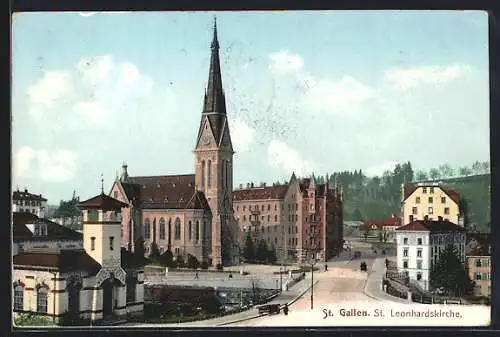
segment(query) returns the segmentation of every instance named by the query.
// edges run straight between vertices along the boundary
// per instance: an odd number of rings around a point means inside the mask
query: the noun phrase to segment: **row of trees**
[[[188,254],[186,259],[183,255],[179,255],[174,258],[173,253],[169,250],[164,251],[166,252],[161,253],[158,248],[157,244],[152,244],[150,253],[148,257],[149,261],[156,264],[167,267],[172,268],[182,268],[199,269],[197,268],[208,269],[208,263],[200,263],[196,257],[190,254]]]
[[[489,174],[490,172],[490,165],[488,161],[477,161],[469,166],[465,166],[454,168],[447,164],[443,164],[436,168],[432,168],[428,171],[422,170],[416,172],[415,179],[416,181],[420,181],[433,180],[454,178],[463,177],[474,175]]]
[[[243,256],[246,262],[267,263],[276,263],[277,259],[275,247],[271,245],[271,249],[269,249],[264,239],[260,239],[256,247],[254,241],[249,231],[247,233],[243,250]]]

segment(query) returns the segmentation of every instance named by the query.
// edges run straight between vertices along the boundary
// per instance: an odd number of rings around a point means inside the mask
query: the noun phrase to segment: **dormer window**
[[[45,223],[41,222],[37,222],[34,226],[34,235],[37,236],[47,236],[47,226]]]

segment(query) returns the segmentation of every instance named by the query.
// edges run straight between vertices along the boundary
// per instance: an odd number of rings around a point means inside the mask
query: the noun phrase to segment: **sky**
[[[194,146],[201,116],[203,95],[207,83],[214,14],[217,18],[223,82],[234,150],[234,187],[251,182],[287,180],[294,171],[298,176],[323,175],[341,170],[362,170],[369,176],[381,174],[398,162],[410,161],[415,169],[426,169],[446,163],[456,167],[490,159],[489,130],[488,19],[484,11],[282,11],[276,12],[113,12],[105,13],[51,12],[15,14],[12,20],[12,122],[13,186],[46,196],[53,205],[70,198],[74,189],[82,200],[101,192],[101,173],[107,192],[126,161],[131,176],[182,174],[194,174]]]

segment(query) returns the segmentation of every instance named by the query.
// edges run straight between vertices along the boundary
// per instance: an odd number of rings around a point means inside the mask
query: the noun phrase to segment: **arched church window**
[[[208,187],[211,187],[212,173],[212,163],[210,159],[208,162],[207,169],[208,173],[207,174],[207,183]]]
[[[180,240],[181,238],[181,222],[179,218],[176,218],[174,223],[175,231],[174,239],[176,240]]]
[[[226,169],[225,171],[226,175],[225,180],[227,185],[225,186],[229,186],[230,176],[229,178],[230,168],[230,162],[228,161],[226,161]]]
[[[16,282],[15,284],[14,282],[14,311],[20,311],[24,310],[24,286],[25,285],[20,282]]]
[[[200,239],[200,225],[199,221],[196,221],[196,233],[195,237],[196,241],[199,241]]]
[[[205,161],[202,161],[201,168],[201,188],[204,189],[205,187]]]
[[[38,286],[37,289],[37,312],[42,313],[47,313],[48,301],[48,295],[47,297],[48,292],[46,287],[44,286]]]
[[[192,223],[190,220],[188,223],[188,241],[191,241],[192,239]]]
[[[164,240],[165,238],[165,219],[162,217],[159,222],[160,228],[160,240]]]
[[[144,237],[145,239],[149,239],[150,237],[150,222],[149,218],[146,218],[144,224]]]

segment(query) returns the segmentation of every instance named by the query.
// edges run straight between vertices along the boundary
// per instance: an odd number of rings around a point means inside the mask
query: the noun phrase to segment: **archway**
[[[69,282],[67,286],[68,294],[68,312],[70,312],[74,314],[79,314],[80,312],[80,293],[82,286],[82,284],[80,280],[74,279]]]
[[[112,273],[109,278],[104,281],[101,285],[101,289],[103,290],[103,298],[102,296],[103,304],[103,318],[113,315],[114,311],[117,306],[118,300],[117,295],[116,297],[117,292],[116,290],[120,283],[117,279],[115,279]]]

